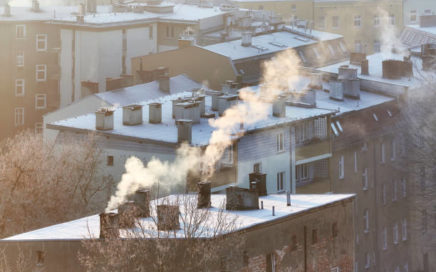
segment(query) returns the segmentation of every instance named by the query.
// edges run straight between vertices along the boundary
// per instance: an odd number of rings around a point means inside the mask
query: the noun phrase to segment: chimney
[[[180,228],[179,219],[179,206],[177,205],[157,205],[157,214],[158,220],[157,224],[159,230],[177,230]]]
[[[340,66],[338,70],[338,78],[339,80],[350,79],[357,79],[357,69],[353,68],[351,68],[347,65],[342,65],[344,66]]]
[[[172,100],[172,118],[176,118],[176,113],[178,109],[176,106],[177,104],[182,103],[189,101],[189,99],[187,98],[178,97],[177,99]]]
[[[424,16],[420,16],[420,27],[424,28],[425,27],[435,27],[436,25],[436,15],[422,15]]]
[[[222,116],[227,109],[230,108],[238,103],[238,95],[234,95],[228,94],[230,95],[223,95],[218,97],[218,111],[220,116]]]
[[[135,225],[135,219],[139,217],[139,209],[135,202],[133,201],[127,201],[119,206],[118,209],[118,215],[119,227],[122,228],[133,228]]]
[[[248,47],[252,45],[252,33],[249,31],[244,31],[243,33],[242,31],[241,45],[245,47]]]
[[[362,61],[361,64],[361,74],[364,75],[369,75],[369,63],[367,59],[366,59]]]
[[[339,101],[343,101],[344,99],[343,85],[342,82],[334,81],[333,81],[329,83],[330,89],[330,99]]]
[[[422,69],[425,71],[433,70],[436,69],[436,44],[425,44],[421,46]]]
[[[86,12],[89,13],[96,13],[97,5],[96,0],[86,0]]]
[[[207,208],[211,207],[211,183],[209,182],[200,182],[196,185],[198,185],[198,197],[197,208]]]
[[[278,117],[284,117],[286,116],[286,112],[285,97],[283,96],[278,96],[275,101],[274,101],[272,106],[273,112],[273,116]]]
[[[194,45],[194,39],[190,37],[186,37],[188,38],[179,38],[178,41],[178,48],[180,49],[192,46]]]
[[[256,190],[242,188],[231,186],[226,188],[226,210],[248,210],[259,209],[259,196]]]
[[[39,4],[38,0],[32,0],[32,11],[35,12],[39,12],[40,10]]]
[[[112,130],[114,127],[114,122],[113,115],[114,111],[110,109],[104,108],[102,108],[95,112],[96,122],[96,129],[99,130]]]
[[[178,140],[177,138],[178,143],[188,142],[190,145],[192,142],[192,120],[180,119],[178,120],[176,120],[176,124],[178,132]]]
[[[322,82],[322,74],[320,73],[312,73],[310,79],[311,80],[309,86],[309,88],[318,90],[322,90],[323,87]]]
[[[3,16],[5,17],[9,17],[11,16],[11,12],[10,5],[7,3],[5,3],[4,7],[4,11]]]
[[[204,116],[205,114],[205,96],[203,95],[197,95],[199,96],[195,96],[193,99],[194,102],[199,103],[200,116]]]
[[[84,24],[85,20],[84,22],[84,15],[76,15],[76,22],[80,24]]]
[[[100,239],[115,238],[119,238],[119,229],[118,214],[110,212],[111,213],[101,213],[100,216]]]
[[[162,119],[162,104],[160,103],[150,103],[149,106],[149,123],[153,124],[157,124],[161,123]]]
[[[223,94],[223,93],[219,91],[214,91],[213,90],[209,91],[209,92],[212,98],[212,102],[211,109],[214,111],[218,111],[218,97],[222,96]]]
[[[176,104],[175,107],[175,118],[176,120],[180,119],[184,119],[191,120],[193,124],[197,124],[200,123],[200,103],[191,101],[189,102],[185,102]]]
[[[356,99],[360,99],[360,80],[358,79],[345,79],[342,81],[343,89],[343,94],[344,96]]]
[[[366,59],[366,53],[353,52],[351,53],[350,54],[350,64],[356,65],[360,65],[362,62],[362,61]]]
[[[222,92],[226,94],[236,94],[237,92],[237,87],[238,83],[237,83],[232,80],[226,80],[226,81],[222,86]]]
[[[131,126],[138,125],[142,124],[143,120],[142,113],[142,105],[129,105],[123,107],[123,125]]]
[[[250,189],[257,191],[259,196],[265,196],[267,195],[266,182],[266,174],[257,172],[254,172],[249,174]]]
[[[133,197],[133,199],[135,203],[139,209],[139,217],[149,217],[150,215],[150,206],[151,194],[150,190],[145,189],[141,189],[136,191]]]
[[[392,60],[384,60],[382,63],[382,70],[383,78],[392,79],[399,79],[403,77],[412,77],[413,75],[413,65],[411,61],[406,59],[407,60],[400,61],[402,60],[396,60],[390,59]]]
[[[158,80],[159,86],[160,91],[167,93],[170,93],[170,78],[168,73],[164,73],[164,74],[159,76]]]

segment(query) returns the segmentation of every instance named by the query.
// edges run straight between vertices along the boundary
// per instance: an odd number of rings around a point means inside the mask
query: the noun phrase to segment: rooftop
[[[291,206],[286,206],[286,194],[279,195],[271,195],[259,197],[259,201],[263,201],[264,205],[264,209],[239,211],[232,211],[224,210],[223,212],[232,216],[237,216],[238,229],[244,229],[290,216],[307,212],[323,206],[345,200],[352,199],[354,195],[348,194],[301,195],[303,194],[291,195]],[[99,237],[100,229],[100,220],[98,215],[93,215],[68,222],[43,228],[3,239],[3,241],[44,240],[75,240],[88,239],[91,237]],[[222,194],[212,194],[211,199],[212,207],[210,208],[211,214],[210,218],[203,224],[212,224],[218,216],[221,208],[225,202],[226,196]],[[141,229],[155,229],[155,224],[152,217],[140,219]],[[197,194],[191,194],[189,195],[182,195],[182,197],[187,197],[188,201],[197,201]],[[177,237],[183,237],[183,222],[180,220],[181,228],[177,233]],[[163,199],[152,201],[151,206],[162,203]],[[183,205],[180,205],[180,213],[184,214]],[[272,207],[275,206],[275,216],[272,216]],[[176,199],[177,195],[173,195],[168,198]],[[209,233],[205,232],[203,237],[207,237]],[[119,233],[123,238],[123,231]]]

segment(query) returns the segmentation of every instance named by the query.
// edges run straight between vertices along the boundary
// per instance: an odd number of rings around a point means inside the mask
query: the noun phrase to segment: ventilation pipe
[[[106,108],[102,108],[95,112],[96,122],[96,129],[99,130],[112,130],[114,126],[114,122],[113,115],[114,111]]]
[[[156,124],[157,124],[161,123],[162,119],[162,104],[160,103],[150,103],[149,106],[149,123]]]
[[[143,124],[142,110],[142,106],[140,105],[130,105],[128,106],[124,106],[123,109],[123,125],[131,126]]]

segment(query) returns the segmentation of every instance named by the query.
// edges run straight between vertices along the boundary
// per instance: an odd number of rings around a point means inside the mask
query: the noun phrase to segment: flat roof
[[[327,194],[311,195],[301,194],[291,195],[291,206],[287,206],[286,194],[260,196],[258,200],[263,201],[264,209],[254,210],[234,211],[224,210],[223,212],[231,217],[236,218],[238,226],[236,230],[245,229],[290,216],[305,213],[318,208],[334,203],[354,198],[354,194]],[[99,237],[100,229],[100,222],[99,215],[93,215],[64,223],[55,225],[20,234],[3,239],[2,241],[48,240],[79,240]],[[204,223],[206,225],[213,225],[220,214],[220,210],[225,204],[226,198],[225,194],[211,194],[211,202],[210,215]],[[177,203],[176,199],[180,199],[178,203],[188,203],[184,201],[197,201],[197,194],[189,194],[187,195],[172,195],[168,197],[152,201],[151,206],[152,216],[154,216],[155,211],[154,206],[163,203]],[[156,227],[153,218],[149,217],[140,219],[141,228],[137,227],[138,229],[155,231]],[[180,219],[181,229],[176,232],[177,237],[183,238],[183,223]],[[206,231],[199,237],[207,237],[212,235]],[[182,217],[184,213],[183,205],[179,205]],[[272,207],[275,206],[275,216],[272,216]],[[119,236],[123,237],[122,229]]]
[[[343,36],[336,34],[317,31],[313,30],[310,35],[316,38],[314,39],[307,38],[302,35],[289,32],[284,30],[272,33],[264,34],[252,37],[252,46],[241,46],[241,39],[219,43],[201,47],[204,49],[229,58],[234,61],[236,60],[254,57],[261,55],[276,53],[287,49],[319,43],[317,39],[322,41],[332,40],[342,38]]]

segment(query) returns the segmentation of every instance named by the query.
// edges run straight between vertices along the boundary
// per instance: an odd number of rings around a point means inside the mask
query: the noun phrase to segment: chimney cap
[[[123,106],[124,109],[137,110],[138,110],[142,108],[142,105],[134,104],[131,105]]]
[[[114,110],[109,108],[101,108],[97,110],[96,113],[99,114],[104,114],[105,116],[109,116],[113,114]]]

